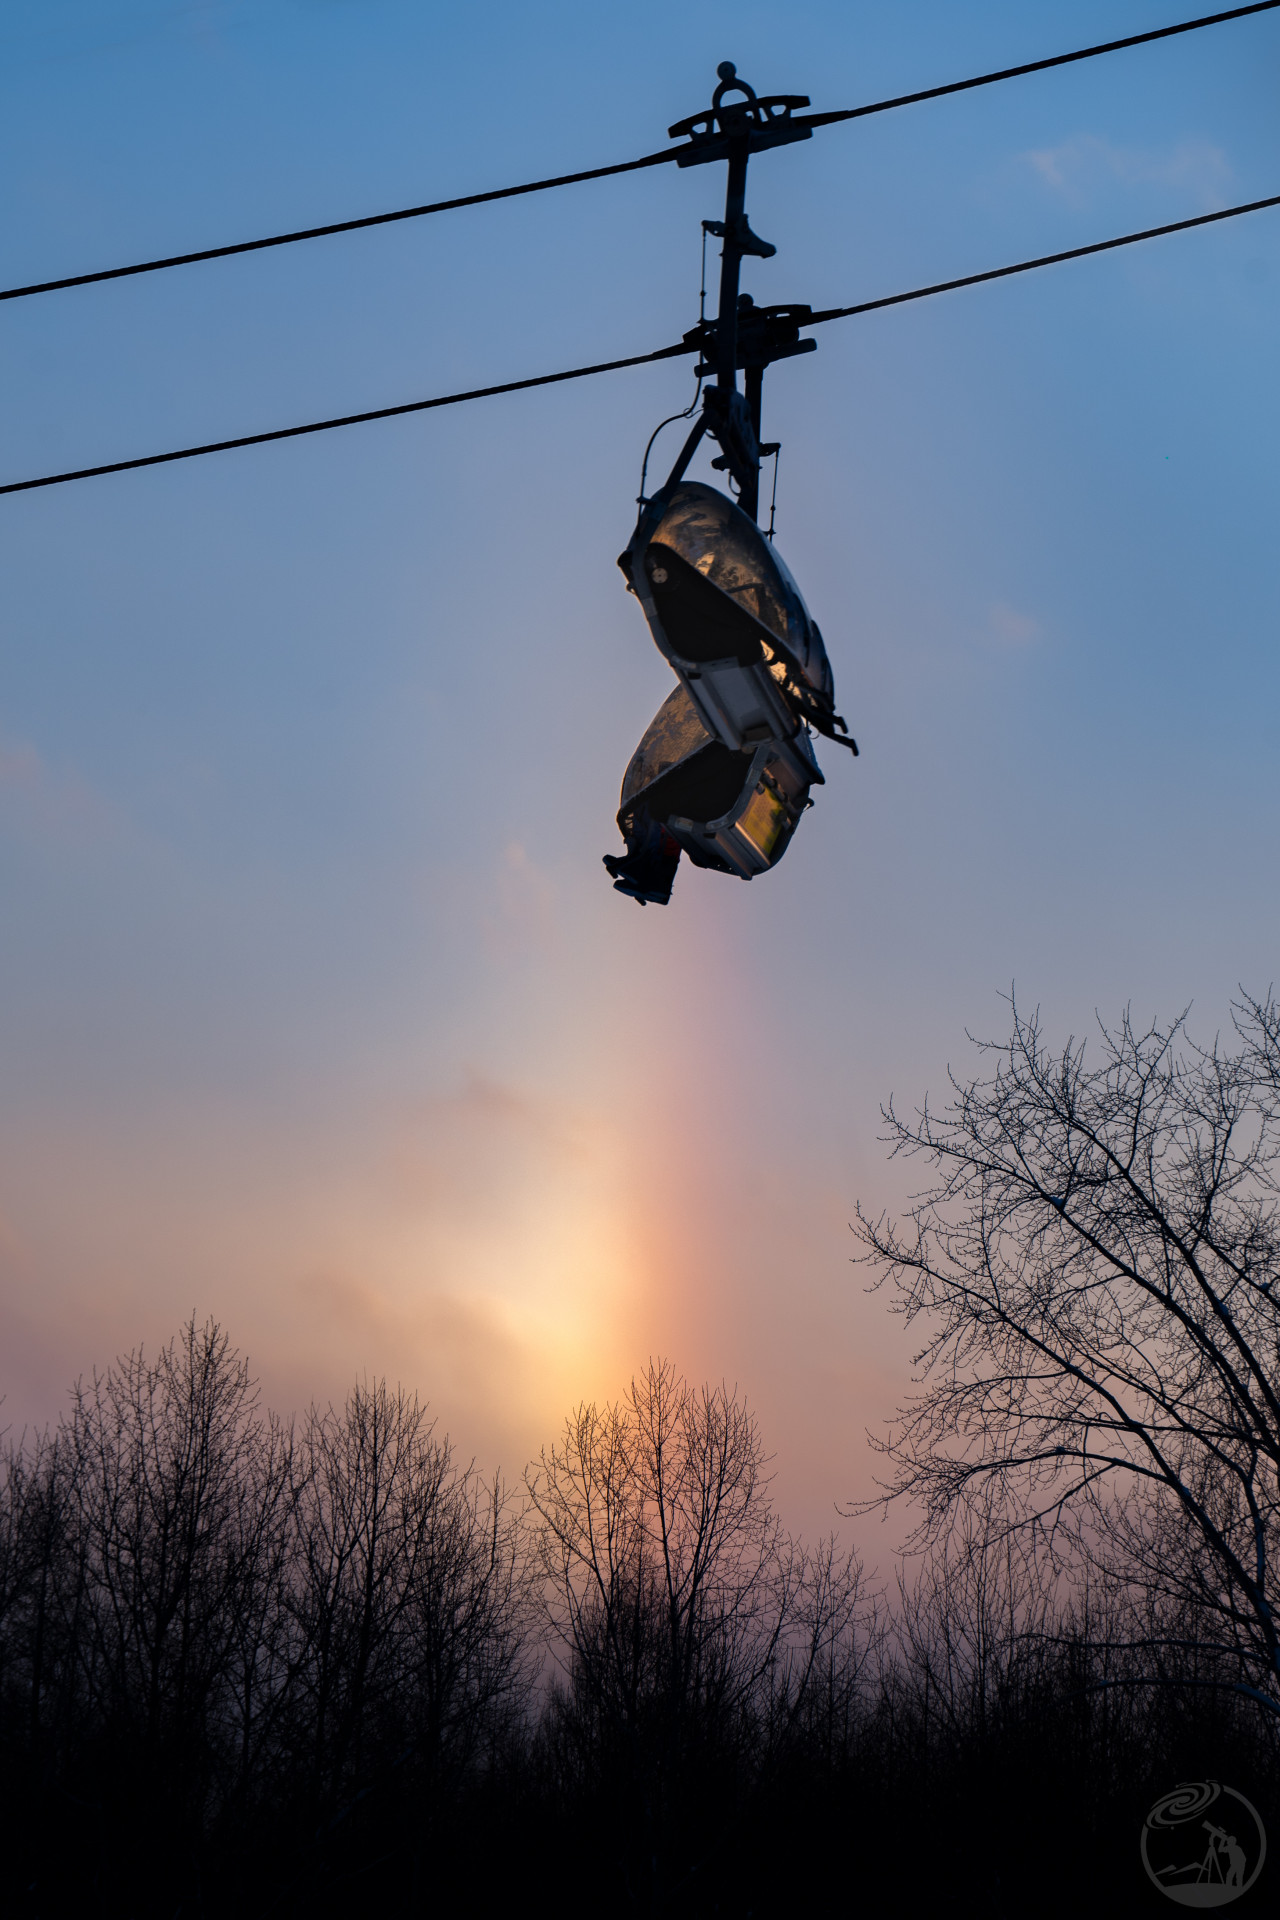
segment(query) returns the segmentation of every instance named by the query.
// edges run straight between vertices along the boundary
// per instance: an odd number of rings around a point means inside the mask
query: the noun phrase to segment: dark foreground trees
[[[11,1897],[21,1890],[35,1911],[52,1911],[90,1890],[105,1910],[173,1912],[180,1902],[199,1908],[206,1879],[249,1911],[267,1903],[240,1876],[268,1884],[283,1905],[323,1903],[335,1858],[347,1859],[371,1793],[396,1812],[396,1846],[412,1882],[452,1806],[501,1751],[523,1709],[530,1648],[527,1575],[516,1513],[505,1489],[458,1465],[415,1399],[381,1385],[355,1388],[342,1409],[312,1410],[297,1432],[259,1411],[247,1368],[217,1326],[192,1324],[152,1361],[137,1352],[75,1392],[70,1413],[54,1432],[8,1449],[0,1509],[0,1737]]]
[[[1039,1212],[993,1149],[973,1183],[923,1206],[915,1258],[879,1227],[871,1235],[935,1321],[939,1376],[894,1445],[904,1487],[924,1499],[925,1538],[884,1594],[831,1539],[811,1551],[787,1534],[772,1503],[765,1439],[743,1398],[653,1363],[616,1404],[578,1408],[514,1494],[462,1464],[414,1398],[375,1382],[288,1425],[261,1409],[246,1366],[217,1327],[191,1325],[158,1356],[132,1355],[77,1390],[56,1429],[10,1444],[0,1470],[0,1910],[22,1914],[329,1916],[374,1906],[415,1914],[559,1914],[582,1907],[636,1914],[1141,1914],[1162,1904],[1141,1873],[1136,1842],[1145,1808],[1176,1781],[1212,1776],[1245,1791],[1278,1833],[1276,1722],[1230,1683],[1261,1672],[1256,1598],[1270,1592],[1267,1426],[1245,1412],[1269,1390],[1263,1285],[1270,1244],[1268,1131],[1258,1116],[1280,1054],[1269,1009],[1240,1015],[1253,1075],[1233,1078],[1226,1056],[1154,1057],[1139,1106],[1165,1209],[1157,1230],[1137,1200],[1109,1242],[1098,1223],[1123,1218],[1100,1119],[1087,1147],[1078,1139],[1088,1101],[1131,1086],[1123,1045],[1091,1092],[1076,1053],[1067,1058],[1070,1155]],[[1138,1317],[1163,1232],[1190,1253],[1159,1266],[1178,1334]],[[1063,1076],[1024,1077],[1022,1142],[1060,1138],[1037,1105]],[[1099,1399],[1123,1357],[1147,1398]],[[1182,1480],[1142,1471],[1153,1437]],[[1245,1134],[1219,1110],[1247,1090]],[[1122,1241],[1137,1302],[1110,1271]],[[948,1205],[966,1230],[936,1251]],[[1207,1163],[1197,1239],[1185,1219]],[[1072,1361],[1047,1370],[1048,1326]],[[1106,1358],[1087,1390],[1080,1359],[1089,1350]],[[1187,1275],[1214,1275],[1211,1312]],[[1068,1258],[1068,1227],[1090,1253]]]
[[[1154,1683],[1172,1659],[1193,1656],[1200,1683],[1244,1687],[1269,1712],[1280,1716],[1280,1272],[1280,1008],[1271,1000],[1237,1005],[1232,1035],[1204,1048],[1189,1041],[1182,1021],[1139,1029],[1130,1021],[1056,1052],[1015,1008],[1009,1040],[980,1049],[991,1068],[985,1078],[953,1079],[951,1104],[908,1120],[888,1111],[894,1151],[925,1160],[934,1172],[905,1229],[859,1216],[867,1256],[897,1285],[899,1310],[923,1328],[924,1385],[888,1443],[894,1490],[920,1504],[924,1538],[935,1540],[976,1503],[994,1527],[1020,1527],[1056,1564],[1104,1577],[1124,1607]]]
[[[668,1365],[651,1364],[618,1405],[580,1407],[526,1479],[549,1643],[563,1675],[547,1717],[547,1735],[559,1767],[616,1842],[615,1857],[632,1906],[657,1913],[713,1881],[726,1849],[741,1845],[741,1823],[765,1810],[764,1796],[790,1748],[821,1726],[834,1738],[847,1737],[858,1679],[877,1643],[877,1622],[859,1562],[827,1540],[812,1558],[785,1533],[771,1503],[767,1458],[756,1420],[741,1399],[722,1388],[693,1388]]]

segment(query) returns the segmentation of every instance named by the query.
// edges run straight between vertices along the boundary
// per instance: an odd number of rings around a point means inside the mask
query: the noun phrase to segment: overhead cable
[[[268,443],[569,381],[601,373],[659,362],[703,350],[703,340],[686,340],[649,353],[407,403],[111,463],[0,485],[0,495],[17,493]],[[1131,245],[1139,242],[1219,222],[1280,205],[1279,195],[1009,265],[844,307],[820,310],[802,322],[804,327],[852,317]]]
[[[852,317],[943,293],[1014,276],[1043,267],[1110,251],[1146,240],[1211,224],[1280,205],[1279,195],[1102,241],[1033,258],[1029,260],[845,307],[823,310],[814,313],[802,323],[805,327],[847,317]]]
[[[108,281],[398,222],[647,168],[672,160],[679,149],[670,148],[630,161],[383,213],[283,233],[259,239],[170,256],[144,262],[0,290],[0,301]],[[1270,4],[1280,5],[1280,0],[1269,0]]]
[[[689,353],[695,349],[682,343],[649,353],[402,404],[244,436],[8,484],[0,485],[0,494],[14,493],[189,459],[204,455],[278,441],[564,382],[596,374],[647,364]]]
[[[1280,0],[1255,0],[1255,4],[1238,7],[1058,55],[998,70],[957,82],[949,83],[849,109],[795,117],[815,128],[857,119],[894,109],[972,90],[1007,80],[1053,69],[1111,53],[1177,36],[1251,15],[1277,9]]]
[[[314,226],[255,239],[0,290],[0,302],[95,284],[399,222],[650,168],[676,159],[685,148],[680,144],[628,161],[382,213]],[[1088,47],[845,110],[795,116],[796,123],[818,128],[864,117],[1029,75],[1276,9],[1280,0],[1254,0],[1254,3]]]

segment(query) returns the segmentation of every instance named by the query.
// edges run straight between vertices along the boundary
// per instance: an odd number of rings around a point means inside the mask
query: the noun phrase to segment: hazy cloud
[[[509,1177],[543,1184],[554,1173],[568,1174],[597,1166],[613,1146],[612,1131],[603,1114],[577,1109],[571,1103],[534,1094],[472,1070],[460,1087],[417,1105],[404,1119],[393,1140],[392,1176],[399,1198],[411,1204],[433,1206],[444,1200],[452,1207],[469,1207],[473,1200],[486,1195],[492,1211],[495,1165],[500,1160]]]
[[[555,885],[548,872],[531,859],[523,843],[513,840],[505,847],[494,879],[490,909],[483,922],[486,947],[496,957],[523,956],[531,952],[550,953],[559,941]]]
[[[474,1415],[522,1406],[529,1401],[530,1362],[535,1358],[487,1301],[467,1299],[456,1293],[429,1291],[404,1296],[367,1276],[338,1270],[316,1271],[298,1278],[293,1292],[303,1318],[324,1328],[328,1345],[335,1335],[357,1356],[375,1355],[403,1385],[433,1381],[438,1392],[443,1385],[454,1404],[466,1403]],[[331,1373],[336,1370],[320,1366],[316,1373]]]
[[[1233,171],[1223,150],[1204,139],[1187,139],[1166,150],[1119,146],[1099,135],[1080,134],[1055,147],[1029,151],[1024,157],[1049,187],[1077,206],[1083,205],[1116,183],[1126,186],[1154,184],[1173,186],[1189,193],[1207,211],[1226,205]]]
[[[1040,636],[1041,630],[1038,621],[1006,603],[998,602],[990,610],[990,628],[993,635],[999,640],[1013,646],[1027,646]]]
[[[0,737],[0,830],[19,831],[33,836],[78,844],[103,838],[115,832],[119,823],[112,807],[77,774],[51,768],[31,743]]]

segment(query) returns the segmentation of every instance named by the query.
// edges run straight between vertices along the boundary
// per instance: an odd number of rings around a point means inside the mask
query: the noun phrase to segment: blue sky
[[[603,876],[622,768],[670,679],[617,575],[648,431],[692,391],[687,363],[0,501],[0,1386],[14,1420],[47,1416],[73,1374],[196,1311],[223,1317],[283,1405],[376,1370],[418,1385],[469,1449],[515,1470],[578,1396],[613,1392],[652,1351],[744,1387],[762,1411],[789,1512],[815,1528],[871,1474],[863,1431],[887,1417],[910,1372],[901,1333],[849,1263],[853,1204],[894,1206],[906,1189],[877,1142],[879,1103],[936,1090],[974,1032],[999,1033],[1011,982],[1061,1037],[1103,1016],[1181,1009],[1211,1033],[1238,981],[1261,991],[1275,975],[1276,326],[1280,214],[1271,213],[821,330],[819,351],[768,375],[765,431],[782,439],[778,540],[823,628],[862,759],[825,754],[828,783],[781,868],[751,886],[685,869],[666,913],[631,907]],[[1,279],[11,285],[632,157],[706,102],[724,57],[757,86],[835,108],[1165,23],[1169,4],[731,4],[414,6],[399,0],[10,4],[0,20]],[[0,308],[4,479],[425,396],[665,345],[696,319],[700,219],[718,213],[720,169],[660,169],[512,203]],[[1269,16],[841,128],[752,163],[748,209],[779,255],[745,270],[755,298],[838,305],[1280,191],[1280,19]]]

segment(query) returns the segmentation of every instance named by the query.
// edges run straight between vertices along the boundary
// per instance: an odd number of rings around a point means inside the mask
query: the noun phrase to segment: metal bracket
[[[811,138],[813,128],[792,121],[792,112],[810,105],[809,96],[772,96],[759,99],[751,87],[737,78],[735,64],[725,60],[717,69],[720,81],[714,93],[711,109],[671,125],[668,131],[670,139],[689,138],[691,147],[677,155],[677,165],[685,167],[729,158],[731,147],[744,143],[748,153]],[[732,91],[746,95],[745,100],[723,105],[725,93]]]
[[[757,495],[760,458],[758,435],[747,397],[734,389],[726,395],[720,387],[714,385],[704,394],[704,412],[708,429],[722,448],[722,456],[712,461],[712,466],[730,471],[742,494]]]
[[[812,319],[812,308],[802,302],[757,307],[749,294],[741,294],[738,299],[735,362],[737,369],[762,369],[777,360],[815,351],[818,343],[812,339],[800,339],[800,330]],[[716,370],[716,321],[705,321],[684,333],[683,339],[703,355],[703,360],[695,370],[696,375],[709,378]]]
[[[744,214],[738,219],[731,232],[724,222],[704,220],[702,224],[704,231],[716,237],[727,238],[740,254],[748,254],[762,258],[770,258],[776,256],[777,248],[753,233]]]

